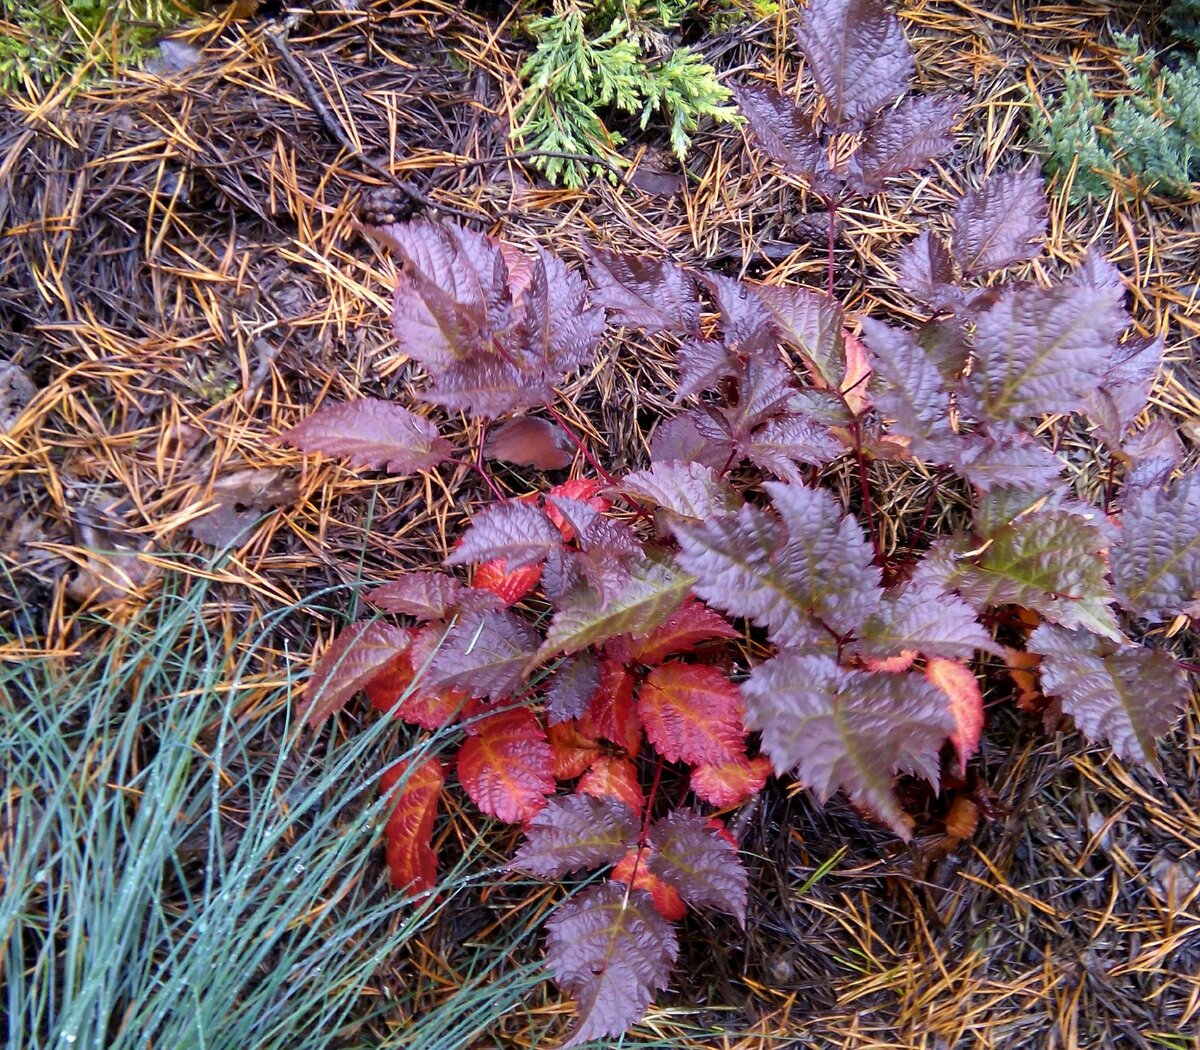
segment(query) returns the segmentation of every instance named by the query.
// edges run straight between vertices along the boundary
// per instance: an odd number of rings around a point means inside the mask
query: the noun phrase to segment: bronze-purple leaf
[[[954,727],[945,695],[919,675],[847,671],[826,655],[779,655],[756,668],[743,686],[749,727],[761,731],[763,748],[779,774],[795,769],[798,778],[823,801],[839,790],[874,813],[905,840],[911,836],[911,821],[904,813],[894,793],[895,774],[903,772],[938,783],[941,746]]]
[[[745,456],[758,466],[787,481],[802,482],[803,476],[798,465],[819,466],[827,464],[845,452],[845,446],[832,435],[828,427],[801,415],[785,414],[769,421],[755,431],[744,445]]]
[[[655,910],[652,898],[646,892],[610,882],[584,890],[560,907],[547,923],[547,964],[557,984],[576,998],[577,1022],[562,1047],[569,1048],[590,1040],[619,1035],[643,1016],[655,993],[666,986],[678,952],[678,944],[672,925]]]
[[[953,259],[944,243],[928,231],[924,231],[901,249],[897,259],[900,286],[915,299],[940,311],[957,309],[964,301],[963,291],[957,285]]]
[[[395,580],[366,592],[364,596],[371,604],[384,611],[412,616],[420,620],[429,621],[446,619],[459,604],[466,589],[459,580],[444,573],[434,571],[422,572],[405,572]]]
[[[707,818],[694,810],[676,810],[653,824],[648,835],[649,843],[653,848],[648,861],[650,871],[676,890],[686,902],[694,907],[711,907],[731,915],[744,927],[748,892],[748,877],[733,845],[710,825]]]
[[[814,192],[828,195],[839,191],[842,181],[832,170],[825,147],[810,118],[797,107],[795,103],[771,86],[756,84],[740,84],[732,87],[740,112],[746,119],[759,147],[788,173],[803,178]]]
[[[511,500],[488,507],[475,517],[459,545],[445,561],[450,565],[478,563],[504,558],[508,570],[539,564],[549,553],[562,546],[562,535],[541,510],[521,501]]]
[[[1039,671],[1044,692],[1061,699],[1064,710],[1089,740],[1107,742],[1120,759],[1150,767],[1161,775],[1154,740],[1166,734],[1182,714],[1191,695],[1184,674],[1168,654],[1137,645],[1121,645],[1085,631],[1073,631],[1045,623],[1030,635],[1028,650],[1043,656]]]
[[[323,406],[281,436],[282,441],[302,451],[346,457],[353,465],[374,468],[385,468],[392,473],[405,474],[428,469],[452,455],[453,449],[449,442],[440,436],[434,423],[397,404],[376,399],[365,398],[353,401]]]
[[[500,700],[511,695],[523,682],[527,666],[537,648],[537,635],[526,623],[508,611],[490,611],[461,619],[449,630],[430,667],[426,685],[431,689],[458,689],[476,697]]]
[[[587,272],[593,287],[592,299],[610,311],[610,320],[617,324],[640,329],[649,334],[665,330],[680,333],[696,333],[699,328],[700,304],[696,282],[687,272],[669,260],[638,255],[617,253],[591,246],[588,250]]]
[[[911,582],[887,592],[878,612],[863,622],[855,648],[861,655],[874,659],[888,659],[909,650],[925,655],[956,659],[972,658],[977,650],[998,651],[990,636],[980,623],[976,612],[962,599],[926,582]]]
[[[952,252],[966,274],[984,273],[1003,268],[1035,257],[1041,250],[1039,242],[1047,227],[1047,204],[1039,167],[1035,161],[1025,168],[1011,173],[991,176],[977,189],[966,194],[956,207]]]
[[[862,126],[871,116],[908,89],[914,70],[914,58],[899,21],[884,0],[811,0],[795,33],[808,68],[824,98],[829,122],[836,125]]]
[[[560,878],[567,873],[617,863],[636,842],[640,826],[637,816],[630,807],[609,797],[577,794],[553,797],[528,825],[524,842],[512,860],[509,868],[546,878]]]
[[[951,130],[959,118],[962,99],[956,96],[916,96],[904,100],[875,119],[867,129],[863,143],[854,155],[852,184],[863,193],[876,193],[883,189],[885,180],[905,172],[925,167],[929,162],[950,152],[955,144]]]
[[[583,652],[564,659],[550,677],[544,696],[547,718],[550,726],[580,717],[584,714],[601,681],[600,661],[590,652]]]

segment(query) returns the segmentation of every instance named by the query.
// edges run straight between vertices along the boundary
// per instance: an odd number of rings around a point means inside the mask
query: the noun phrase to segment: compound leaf
[[[282,435],[280,439],[298,450],[345,457],[353,465],[403,474],[429,469],[454,453],[451,444],[439,435],[436,426],[430,421],[397,404],[376,399],[365,398],[321,407]]]
[[[900,23],[883,0],[812,0],[805,11],[803,21],[796,31],[796,37],[809,69],[826,103],[830,123],[861,125],[872,115],[907,90],[913,76],[914,59]]]
[[[457,755],[457,776],[468,794],[482,812],[508,823],[519,823],[529,820],[546,805],[546,796],[555,793],[555,781],[551,771],[552,754],[546,735],[532,712],[521,706],[485,717],[473,725],[474,734],[466,737]]]
[[[1134,337],[1117,347],[1099,387],[1086,395],[1086,414],[1097,425],[1096,433],[1112,449],[1120,448],[1128,431],[1147,404],[1153,383],[1162,360],[1163,344],[1161,337],[1151,338]]]
[[[718,668],[710,665],[669,662],[653,669],[638,692],[637,709],[644,725],[647,738],[667,761],[720,765],[734,760],[743,750],[743,709],[738,687]]]
[[[1181,613],[1193,616],[1200,615],[1200,472],[1193,470],[1180,479],[1169,492],[1155,487],[1137,488],[1124,501],[1120,538],[1112,550],[1112,573],[1122,606],[1140,616],[1153,620],[1163,620]]]
[[[1064,464],[1050,451],[1020,430],[992,427],[986,431],[963,436],[947,460],[954,470],[984,493],[996,488],[1031,490],[1040,494],[1056,489]]]
[[[743,686],[748,726],[762,732],[762,745],[779,774],[794,768],[799,779],[823,801],[838,790],[871,809],[902,838],[907,839],[912,829],[893,792],[895,772],[918,774],[937,784],[940,746],[954,727],[944,694],[918,675],[847,671],[828,656],[779,655],[756,668]]]
[[[601,665],[601,680],[589,703],[588,709],[578,721],[580,730],[586,735],[605,739],[623,748],[631,755],[637,755],[642,739],[642,724],[635,705],[633,676],[623,664],[607,658]]]
[[[651,852],[649,848],[638,847],[630,850],[609,874],[612,880],[630,885],[649,894],[656,911],[668,921],[679,921],[686,916],[687,906],[676,890],[650,871],[647,863]]]
[[[769,628],[777,645],[801,644],[812,636],[812,617],[816,617],[835,631],[848,634],[878,607],[880,572],[873,564],[873,552],[856,521],[845,514],[830,493],[800,484],[765,483],[779,516],[774,516],[748,505],[735,514],[713,519],[701,525],[680,522],[674,528],[680,544],[679,560],[684,569],[698,578],[693,591],[712,606]]]
[[[616,253],[593,247],[588,247],[587,272],[593,286],[593,299],[610,311],[610,319],[613,323],[641,329],[648,335],[665,330],[679,333],[695,333],[699,330],[700,304],[696,283],[688,273],[668,260],[638,255]]]
[[[432,840],[438,805],[444,781],[442,765],[438,758],[430,757],[414,765],[406,760],[389,767],[381,776],[381,791],[389,797],[390,812],[385,827],[385,852],[392,888],[416,894],[432,890],[436,883],[437,858],[432,845]]]
[[[542,511],[522,501],[510,500],[489,507],[475,517],[459,545],[446,560],[447,564],[479,563],[504,558],[507,571],[541,563],[551,551],[562,547],[562,535]]]
[[[301,712],[308,725],[319,728],[329,716],[342,709],[352,695],[365,687],[369,681],[385,669],[391,660],[408,649],[412,639],[411,633],[381,621],[354,623],[340,632],[315,665],[301,704]]]
[[[736,848],[711,827],[706,817],[695,811],[680,809],[653,823],[648,837],[652,852],[647,861],[650,871],[676,890],[687,903],[694,907],[711,907],[731,915],[744,927],[748,890],[748,876],[738,857]]]
[[[956,310],[964,300],[964,293],[957,285],[953,259],[944,243],[928,231],[924,231],[901,249],[897,258],[897,267],[900,286],[915,299],[938,310]]]
[[[952,252],[966,274],[989,272],[1033,258],[1040,252],[1040,245],[1032,242],[1044,236],[1047,225],[1047,203],[1039,166],[1035,163],[1021,170],[989,178],[978,188],[967,193],[956,207]]]
[[[656,992],[666,987],[679,947],[672,925],[656,911],[649,893],[612,882],[586,889],[561,906],[547,922],[547,964],[557,984],[576,999],[577,1021],[563,1049],[594,1039],[620,1035],[642,1016]]]
[[[637,840],[639,825],[636,815],[628,806],[612,799],[577,794],[550,798],[542,810],[533,817],[526,831],[525,840],[510,864],[510,868],[545,878],[558,878],[571,872],[617,863]]]
[[[1179,718],[1190,697],[1185,675],[1167,654],[1140,646],[1120,645],[1086,632],[1044,624],[1030,635],[1028,650],[1041,655],[1040,675],[1044,692],[1062,699],[1063,709],[1090,741],[1107,741],[1120,759],[1148,766],[1160,774],[1154,740],[1166,733]]]

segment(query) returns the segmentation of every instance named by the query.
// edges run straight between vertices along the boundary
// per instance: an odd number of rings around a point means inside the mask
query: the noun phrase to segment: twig
[[[469,212],[429,197],[410,183],[398,177],[385,166],[366,154],[349,139],[341,123],[329,107],[322,94],[310,75],[292,52],[284,35],[278,31],[268,30],[266,36],[283,61],[293,79],[301,89],[307,101],[326,131],[337,143],[361,164],[427,208],[435,208],[472,222],[491,221],[488,215]]]

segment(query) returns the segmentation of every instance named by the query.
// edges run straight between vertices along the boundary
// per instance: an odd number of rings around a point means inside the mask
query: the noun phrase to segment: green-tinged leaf
[[[952,658],[970,658],[977,650],[996,651],[995,644],[979,622],[976,612],[964,601],[938,587],[925,583],[911,583],[886,594],[877,613],[864,620],[856,650],[870,659],[885,659],[913,650],[925,655]]]
[[[1189,699],[1189,691],[1184,674],[1167,654],[1140,646],[1118,645],[1084,631],[1071,631],[1052,625],[1043,625],[1031,634],[1028,650],[1041,655],[1040,675],[1044,692],[1062,699],[1063,708],[1089,740],[1108,742],[1119,759],[1159,769],[1154,740],[1165,734],[1180,717]]]
[[[802,485],[767,482],[766,486],[778,513],[777,517],[748,505],[737,513],[697,525],[682,523],[675,526],[682,566],[697,577],[695,593],[713,606],[767,627],[778,645],[801,645],[819,633],[814,617],[838,633],[850,633],[878,607],[880,572],[873,564],[873,553],[859,526],[827,492]]]
[[[622,634],[645,635],[663,623],[680,605],[694,582],[692,577],[672,566],[660,562],[645,561],[632,565],[630,577],[620,594],[606,603],[592,590],[578,586],[566,597],[550,623],[545,642],[536,655],[535,663],[539,664],[556,655],[572,653]]]

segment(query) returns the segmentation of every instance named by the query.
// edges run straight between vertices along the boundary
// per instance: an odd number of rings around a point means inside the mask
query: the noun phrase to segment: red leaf
[[[592,479],[579,478],[569,480],[550,489],[547,496],[575,500],[586,503],[602,514],[611,508],[611,502],[599,494],[601,487],[600,483]],[[549,498],[546,503],[545,511],[547,515],[560,531],[565,541],[569,542],[575,538],[575,531],[558,507]]]
[[[477,588],[488,591],[499,597],[505,606],[510,606],[523,599],[537,587],[541,579],[542,568],[539,564],[508,570],[506,560],[502,558],[486,562],[476,567],[472,584]]]
[[[663,624],[642,639],[618,639],[626,645],[629,660],[652,666],[660,663],[668,656],[692,651],[702,643],[719,639],[731,639],[739,637],[739,632],[723,617],[690,595],[675,613]]]
[[[711,804],[720,807],[736,805],[757,794],[762,788],[771,772],[770,760],[762,756],[751,759],[739,756],[734,761],[719,765],[702,765],[694,767],[690,779],[690,788],[698,797]]]
[[[742,701],[738,687],[716,667],[673,662],[654,668],[639,691],[637,709],[645,725],[647,737],[663,757],[669,761],[719,765],[734,761],[742,751],[744,734]]]
[[[636,755],[640,748],[642,737],[642,724],[634,703],[632,675],[620,664],[606,659],[602,664],[600,684],[589,705],[588,710],[579,721],[580,729],[585,733],[608,740],[624,748],[631,755]]]
[[[668,921],[680,921],[686,916],[687,907],[683,899],[676,890],[650,871],[648,861],[652,851],[648,849],[643,850],[640,863],[638,859],[638,849],[629,850],[609,874],[612,880],[624,883],[649,894],[654,907]]]
[[[386,770],[381,777],[381,789],[385,794],[391,792],[395,801],[385,827],[386,855],[392,887],[416,894],[432,890],[436,883],[437,859],[432,847],[432,835],[444,777],[441,762],[435,757],[426,759],[409,771],[410,762],[402,761]],[[403,787],[395,787],[404,779]]]
[[[522,500],[509,500],[491,506],[474,517],[470,526],[460,542],[446,560],[447,564],[481,563],[502,558],[514,568],[540,564],[550,552],[562,546],[559,534],[539,509]]]
[[[959,758],[960,772],[965,775],[967,762],[978,749],[984,721],[983,698],[976,676],[963,662],[939,657],[932,657],[927,662],[925,674],[927,679],[948,697],[955,727],[950,736]]]
[[[481,811],[509,824],[527,821],[546,805],[545,796],[554,793],[555,782],[550,770],[552,754],[545,734],[533,713],[523,707],[498,713],[475,724],[476,734],[465,740],[458,754],[458,776],[468,794]]]
[[[574,720],[549,726],[547,736],[551,749],[551,772],[556,779],[563,780],[573,779],[581,775],[588,768],[599,753],[599,745],[596,737],[584,734]]]
[[[655,992],[665,987],[678,952],[678,943],[671,925],[655,911],[648,894],[611,882],[584,890],[560,907],[548,923],[547,962],[557,984],[577,999],[577,1023],[561,1050],[603,1036],[617,1036],[643,1015]]]
[[[306,452],[317,452],[345,457],[354,465],[375,468],[386,467],[390,472],[406,474],[430,468],[451,455],[453,450],[449,442],[439,436],[435,424],[400,405],[375,399],[366,398],[322,407],[280,436],[283,442]]]
[[[630,807],[640,816],[646,803],[634,763],[625,757],[610,755],[601,755],[594,759],[589,770],[583,775],[576,789],[577,793],[615,799]]]
[[[566,434],[560,427],[538,417],[522,416],[506,423],[489,433],[483,452],[490,459],[546,470],[561,469],[570,465],[573,459],[573,446]]]
[[[364,692],[372,707],[384,713],[391,712],[396,706],[405,690],[411,685],[414,675],[407,651],[392,657],[364,687]]]
[[[315,666],[300,706],[303,717],[310,726],[319,727],[331,715],[341,709],[353,694],[361,689],[385,667],[392,658],[408,649],[411,643],[411,633],[383,622],[358,622],[343,630],[326,650]]]

